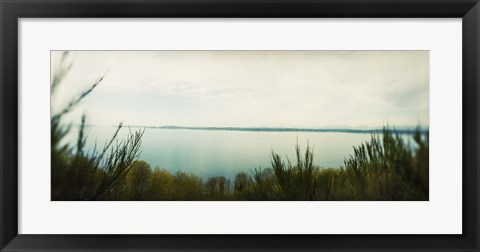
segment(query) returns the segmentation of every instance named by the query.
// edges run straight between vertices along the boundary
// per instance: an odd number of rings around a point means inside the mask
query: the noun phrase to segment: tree
[[[127,176],[127,182],[129,190],[128,189],[129,195],[129,200],[148,200],[151,196],[147,193],[149,180],[151,173],[150,165],[144,161],[136,161],[133,165],[129,172]]]

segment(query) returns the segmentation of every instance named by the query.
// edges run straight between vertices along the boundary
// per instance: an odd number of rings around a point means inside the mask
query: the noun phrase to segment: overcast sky
[[[104,75],[104,79],[99,85],[67,119],[79,122],[82,113],[87,114],[87,123],[95,125],[117,125],[120,121],[127,125],[144,125],[151,126],[174,125],[180,126],[253,127],[380,127],[387,124],[399,126],[429,125],[429,51],[130,51],[79,51],[70,53],[69,60],[74,66],[52,98],[52,110],[57,111],[73,96],[87,87],[99,77]],[[60,52],[52,52],[52,73],[58,66]]]

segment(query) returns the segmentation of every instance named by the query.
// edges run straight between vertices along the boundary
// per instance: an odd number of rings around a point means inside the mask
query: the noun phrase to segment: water
[[[235,174],[242,171],[249,173],[256,168],[266,168],[271,167],[270,160],[272,150],[280,155],[285,159],[286,155],[295,164],[295,146],[298,141],[303,154],[308,142],[314,151],[314,164],[324,167],[337,168],[343,166],[344,159],[354,152],[352,146],[357,146],[370,139],[371,135],[367,133],[310,132],[274,132],[207,130],[168,129],[157,129],[147,128],[142,139],[141,152],[139,159],[148,162],[152,168],[160,167],[172,173],[181,171],[194,174],[203,178],[222,175],[230,179],[234,178]],[[116,128],[110,127],[87,127],[88,140],[86,145],[92,149],[96,141],[98,147],[102,147],[111,136]],[[120,139],[128,134],[129,129],[123,128],[119,134]],[[69,138],[73,144],[76,137],[72,134]]]

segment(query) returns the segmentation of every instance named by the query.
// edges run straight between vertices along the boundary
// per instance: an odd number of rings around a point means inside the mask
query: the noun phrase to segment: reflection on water
[[[329,132],[271,132],[208,130],[162,129],[146,128],[142,141],[140,159],[146,161],[153,167],[161,167],[173,173],[179,170],[197,175],[203,178],[222,175],[230,179],[234,177],[236,173],[243,171],[248,173],[256,168],[270,168],[270,155],[273,151],[285,157],[286,155],[295,164],[295,145],[298,141],[303,153],[307,143],[314,148],[314,163],[322,167],[337,168],[343,166],[344,158],[353,153],[352,146],[356,146],[370,139],[371,135],[367,132],[362,134]],[[88,136],[87,146],[92,150],[96,142],[98,150],[111,136],[116,128],[110,127],[89,127],[86,129]],[[120,139],[125,137],[129,133],[129,128],[123,128],[118,135]],[[73,131],[69,137],[70,143],[75,143],[75,135]],[[132,128],[131,132],[139,128]],[[77,128],[72,128],[74,132]]]

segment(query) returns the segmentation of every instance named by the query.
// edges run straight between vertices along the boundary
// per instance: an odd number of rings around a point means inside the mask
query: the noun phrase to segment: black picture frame
[[[121,251],[185,251],[190,250],[221,251],[272,251],[276,250],[293,251],[480,251],[479,228],[479,127],[480,7],[478,0],[144,0],[140,1],[132,0],[109,1],[105,0],[0,0],[1,33],[0,136],[1,145],[0,158],[0,251],[97,251],[102,250]],[[248,18],[297,17],[328,18],[332,17],[405,18],[462,18],[463,105],[463,189],[463,230],[462,235],[23,235],[18,233],[18,89],[18,18],[57,18],[138,18],[161,17],[228,17]]]

